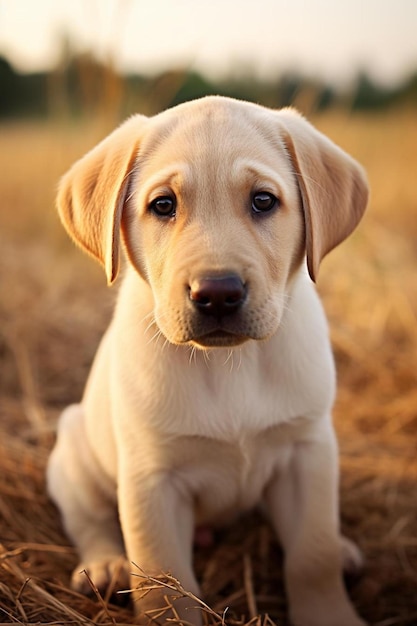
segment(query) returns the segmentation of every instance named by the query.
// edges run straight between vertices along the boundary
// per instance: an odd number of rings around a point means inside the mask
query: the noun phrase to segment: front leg
[[[129,462],[121,473],[119,485],[119,512],[128,560],[138,565],[145,575],[158,576],[164,573],[170,573],[180,582],[183,588],[196,596],[200,593],[192,568],[192,550],[194,526],[193,504],[191,498],[176,482],[174,476],[167,471],[160,471],[135,473],[128,469]],[[166,623],[168,619],[179,618],[198,626],[201,622],[201,610],[196,608],[197,602],[187,597],[180,597],[179,593],[163,587],[146,591],[149,586],[141,577],[142,571],[133,569],[131,584],[133,589],[140,588],[132,596],[136,613],[141,623]],[[172,608],[163,609],[171,604]],[[130,467],[134,467],[134,463],[130,463]]]
[[[359,618],[349,600],[343,583],[341,539],[339,529],[338,490],[338,456],[336,439],[330,422],[323,422],[318,431],[305,441],[295,444],[289,467],[271,481],[266,492],[266,506],[272,522],[282,543],[285,555],[285,578],[291,621],[296,626],[363,626],[364,622]]]

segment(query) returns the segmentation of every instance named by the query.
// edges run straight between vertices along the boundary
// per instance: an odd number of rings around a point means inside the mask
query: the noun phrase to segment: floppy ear
[[[136,115],[124,123],[76,163],[72,167],[62,179],[58,190],[57,207],[63,224],[75,242],[97,259],[104,267],[109,285],[117,278],[119,266],[120,225],[123,208],[128,197],[129,189],[129,181],[135,165],[142,130],[147,120],[146,116]]]
[[[368,187],[364,170],[357,162],[316,129],[293,109],[284,109],[278,113],[283,129],[283,138],[295,171],[301,196],[306,230],[306,241],[307,263],[310,276],[315,281],[322,258],[348,236],[358,224],[365,210],[368,198]]]

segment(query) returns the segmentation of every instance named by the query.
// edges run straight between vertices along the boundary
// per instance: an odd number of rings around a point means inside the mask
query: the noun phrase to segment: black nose
[[[219,318],[235,313],[240,308],[246,297],[246,288],[240,277],[234,274],[213,276],[202,277],[194,280],[190,286],[189,295],[190,299],[201,313]]]

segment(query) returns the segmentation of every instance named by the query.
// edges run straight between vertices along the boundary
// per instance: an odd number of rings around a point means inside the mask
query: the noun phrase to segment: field
[[[16,123],[0,127],[0,622],[26,624],[45,623],[133,623],[130,611],[112,606],[103,599],[81,598],[68,589],[69,575],[77,560],[63,533],[57,513],[45,495],[43,470],[53,441],[56,419],[63,406],[79,399],[97,343],[109,319],[117,287],[108,290],[101,269],[71,245],[54,212],[54,196],[58,177],[108,130],[104,124],[70,126],[51,121],[47,123]],[[371,623],[380,626],[417,625],[417,265],[417,112],[403,111],[362,116],[338,112],[315,118],[316,125],[365,165],[373,192],[367,214],[356,233],[324,261],[318,283],[329,319],[339,378],[339,392],[334,414],[341,450],[341,502],[343,530],[358,542],[367,558],[363,576],[351,585],[351,594],[360,613]],[[217,536],[214,548],[196,550],[195,563],[208,606],[221,615],[227,606],[226,623],[287,625],[281,575],[281,554],[266,523],[254,514]],[[207,619],[214,625],[222,622],[210,613]]]

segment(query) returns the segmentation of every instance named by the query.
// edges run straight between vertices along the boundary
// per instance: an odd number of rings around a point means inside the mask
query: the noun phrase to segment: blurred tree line
[[[294,105],[307,114],[336,107],[342,107],[352,110],[380,110],[399,105],[406,105],[417,108],[417,71],[400,85],[389,87],[380,86],[366,73],[360,73],[353,86],[348,89],[337,88],[327,83],[291,72],[284,73],[275,79],[261,80],[249,72],[225,80],[213,81],[200,73],[188,69],[170,70],[151,76],[136,74],[120,75],[110,63],[99,62],[91,53],[76,54],[68,53],[54,70],[48,72],[32,74],[22,74],[17,72],[6,58],[0,56],[0,119],[35,116],[58,116],[72,118],[90,114],[101,114],[119,119],[137,111],[151,114],[184,101],[210,94],[220,94],[256,102],[275,108]]]

